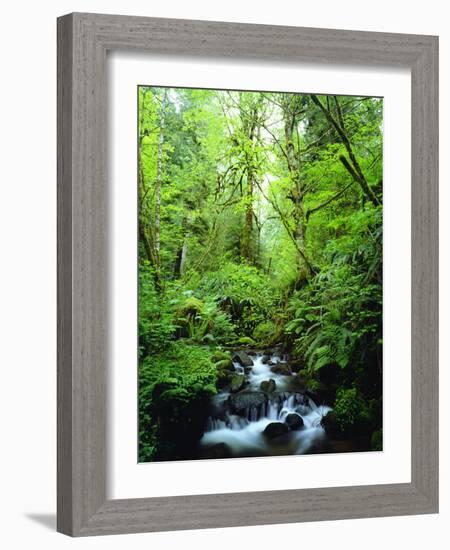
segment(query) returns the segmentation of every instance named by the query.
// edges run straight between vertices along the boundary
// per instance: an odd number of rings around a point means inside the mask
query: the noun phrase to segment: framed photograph
[[[438,37],[74,13],[58,19],[58,531],[74,536],[235,526],[438,512]]]

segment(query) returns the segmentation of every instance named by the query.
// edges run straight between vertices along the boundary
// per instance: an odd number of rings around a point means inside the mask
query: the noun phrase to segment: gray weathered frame
[[[75,13],[58,18],[58,486],[57,527],[59,531],[74,536],[235,526],[430,513],[438,512],[438,54],[438,37],[379,33]],[[106,51],[124,49],[150,53],[272,60],[407,67],[412,71],[412,401],[412,483],[381,485],[118,500],[106,500],[106,442],[107,302],[107,247],[108,191],[106,171]]]

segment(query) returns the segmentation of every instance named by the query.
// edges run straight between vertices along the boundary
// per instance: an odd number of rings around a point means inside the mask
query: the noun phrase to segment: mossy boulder
[[[275,391],[276,389],[276,383],[274,379],[270,379],[261,382],[260,387],[261,391],[262,391],[266,393],[271,393]]]
[[[234,369],[233,362],[229,358],[227,359],[223,359],[216,362],[215,365],[217,371],[233,371]]]
[[[215,365],[217,373],[217,380],[216,384],[218,388],[222,388],[228,385],[234,372],[234,367],[232,362],[229,358],[227,359],[223,359],[217,362]]]
[[[235,392],[237,392],[243,388],[245,384],[245,375],[236,373],[231,375],[230,380],[230,391],[234,393]]]
[[[241,366],[246,367],[252,367],[254,363],[250,356],[245,352],[245,351],[241,350],[236,352],[233,356],[233,360],[234,362],[238,362]]]
[[[230,360],[230,354],[227,352],[220,350],[215,350],[213,354],[211,356],[211,361],[214,363],[218,363],[219,361]]]

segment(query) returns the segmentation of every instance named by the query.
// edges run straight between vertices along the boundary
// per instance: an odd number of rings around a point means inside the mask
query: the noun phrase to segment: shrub
[[[349,389],[341,389],[337,392],[334,410],[336,417],[336,421],[342,433],[350,433],[354,427],[364,408],[364,403],[355,388]]]
[[[276,342],[280,335],[280,329],[276,326],[274,322],[270,320],[266,320],[258,324],[255,328],[253,334],[254,339],[259,343],[266,345],[270,345]]]
[[[182,342],[170,343],[164,353],[146,357],[139,365],[139,461],[144,462],[156,459],[163,460],[168,457],[185,458],[194,450],[198,438],[202,435],[210,398],[216,391],[215,387],[217,375],[216,367],[211,361],[211,353],[207,347],[189,345]]]
[[[237,328],[238,333],[242,336],[251,336],[256,326],[270,318],[271,312],[275,304],[277,294],[275,290],[267,276],[259,272],[257,268],[246,264],[237,264],[229,262],[221,266],[220,270],[208,274],[202,281],[199,288],[199,292],[202,296],[207,295],[212,296],[215,302],[221,310],[227,313]]]
[[[175,314],[177,326],[177,335],[180,337],[186,337],[197,343],[206,343],[210,344],[227,343],[235,339],[234,325],[231,321],[230,316],[225,312],[221,311],[215,301],[210,298],[203,300],[193,296],[192,291],[183,291],[183,298],[179,300],[174,299],[172,302],[176,305]]]
[[[370,435],[371,429],[371,425],[366,404],[361,395],[356,388],[347,389],[341,388],[337,391],[334,409],[328,413],[321,421],[328,435],[333,438],[351,438],[360,435]]]
[[[175,326],[169,301],[162,298],[155,288],[153,271],[148,262],[144,262],[140,265],[139,274],[139,310],[138,314],[139,322],[139,355],[141,358],[150,353],[158,352],[164,349],[173,337],[175,333]]]

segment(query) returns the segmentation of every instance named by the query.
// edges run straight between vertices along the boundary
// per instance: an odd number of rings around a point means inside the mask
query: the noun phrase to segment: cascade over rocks
[[[267,402],[268,398],[263,392],[242,392],[230,395],[229,399],[229,403],[231,411],[236,414],[240,414],[245,413],[246,410],[255,407],[259,407]]]
[[[329,411],[329,407],[317,406],[313,400],[294,384],[298,376],[292,373],[288,365],[289,357],[283,356],[276,350],[269,360],[274,364],[263,363],[263,353],[259,351],[250,357],[250,350],[232,353],[233,361],[233,371],[227,371],[226,360],[222,359],[224,371],[228,374],[228,384],[213,397],[204,429],[204,433],[200,442],[200,456],[204,458],[226,458],[230,456],[251,456],[293,454],[307,454],[327,436],[321,424],[322,417]],[[252,366],[244,367],[241,362],[247,362],[248,357],[252,362]]]

